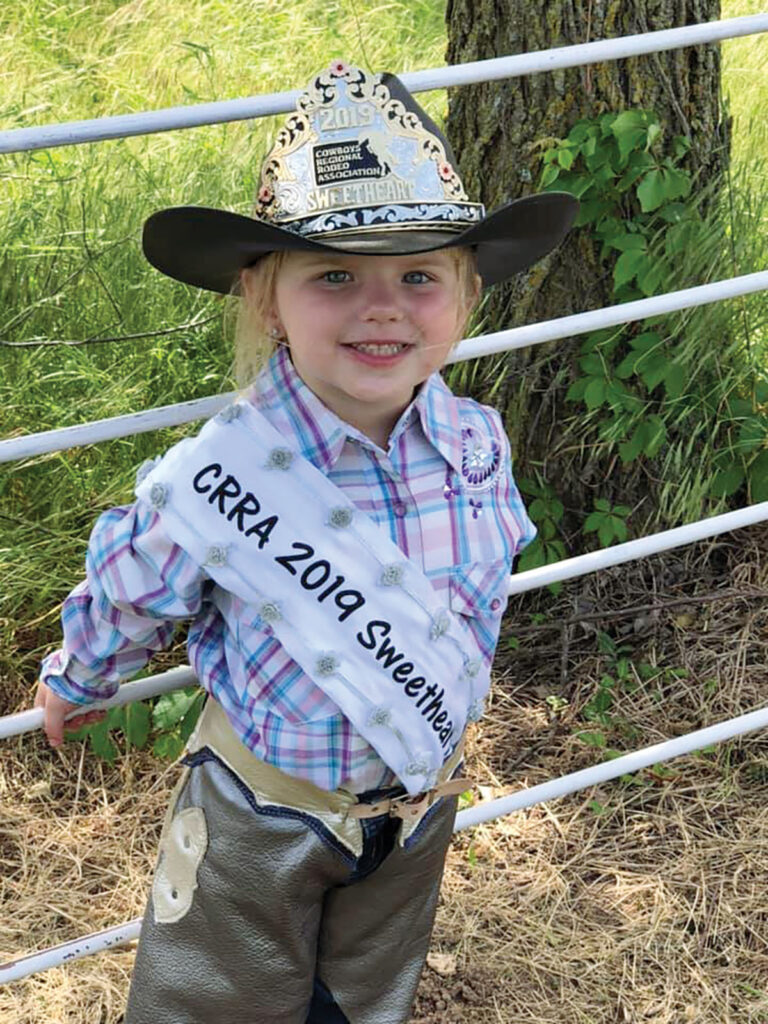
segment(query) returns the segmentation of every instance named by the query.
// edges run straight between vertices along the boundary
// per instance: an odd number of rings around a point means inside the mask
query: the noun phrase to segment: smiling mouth
[[[404,342],[363,342],[359,343],[351,343],[347,346],[355,350],[366,354],[385,357],[395,355],[410,347],[410,343]]]

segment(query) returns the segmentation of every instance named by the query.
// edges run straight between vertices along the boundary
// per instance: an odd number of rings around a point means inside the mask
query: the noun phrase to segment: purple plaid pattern
[[[139,502],[102,513],[91,534],[86,561],[86,578],[66,599],[62,608],[63,646],[44,660],[40,677],[60,696],[80,704],[114,694],[120,681],[138,672],[155,652],[169,645],[178,621],[189,620],[188,653],[201,684],[221,703],[244,743],[258,756],[285,771],[331,790],[343,783],[358,790],[392,782],[392,773],[334,704],[272,638],[259,629],[257,610],[221,588],[163,533],[157,513]],[[508,442],[496,411],[452,394],[437,373],[427,380],[395,426],[387,454],[325,407],[297,375],[284,348],[275,353],[248,396],[277,429],[389,534],[405,554],[415,560],[474,636],[489,663],[492,659],[507,598],[506,585],[514,557],[536,535],[512,477]],[[487,437],[502,450],[501,468],[484,491],[466,471],[466,438]]]

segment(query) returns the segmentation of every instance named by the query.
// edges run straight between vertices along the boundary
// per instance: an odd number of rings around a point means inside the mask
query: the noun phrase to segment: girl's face
[[[421,254],[385,256],[291,252],[278,272],[270,321],[286,337],[296,371],[317,396],[342,418],[365,432],[383,446],[396,419],[412,399],[416,387],[442,365],[462,331],[469,306],[455,256],[446,250]]]

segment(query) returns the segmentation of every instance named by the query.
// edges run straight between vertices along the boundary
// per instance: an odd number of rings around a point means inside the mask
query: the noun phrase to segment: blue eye
[[[322,276],[323,280],[329,283],[336,284],[346,283],[350,276],[348,272],[344,270],[336,269],[338,270],[327,270]]]
[[[429,276],[424,271],[415,270],[406,273],[403,277],[404,281],[409,284],[421,284],[426,283],[431,280]]]

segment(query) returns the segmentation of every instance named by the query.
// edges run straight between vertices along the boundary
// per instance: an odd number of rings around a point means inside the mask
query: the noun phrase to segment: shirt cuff
[[[46,657],[41,664],[40,680],[61,698],[73,704],[84,705],[108,699],[117,692],[120,684],[104,683],[98,680],[78,680],[72,658],[68,657],[64,649],[59,649]]]

